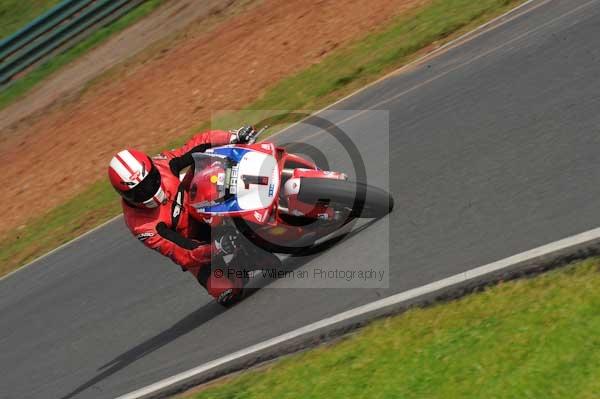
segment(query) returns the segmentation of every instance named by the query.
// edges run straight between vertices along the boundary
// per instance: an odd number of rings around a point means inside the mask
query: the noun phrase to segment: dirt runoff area
[[[165,144],[203,121],[208,121],[214,110],[241,108],[261,95],[265,89],[284,77],[319,62],[331,51],[379,27],[394,16],[421,4],[424,0],[377,0],[350,2],[343,0],[261,0],[245,6],[244,10],[206,29],[200,29],[208,17],[202,16],[195,20],[179,38],[153,56],[129,67],[115,79],[106,79],[85,92],[75,101],[49,108],[39,117],[39,93],[34,92],[19,104],[18,116],[27,116],[28,103],[38,116],[25,118],[8,126],[0,124],[0,163],[3,167],[0,184],[8,189],[0,235],[24,225],[32,217],[41,215],[82,191],[91,183],[105,177],[107,164],[113,153],[125,147],[147,150]],[[87,73],[86,66],[98,56],[98,63],[106,57],[106,49],[102,46],[86,56],[86,62],[69,67],[69,74],[81,87],[86,81],[76,77]],[[162,18],[169,15],[160,9],[142,22],[150,25],[152,18]],[[204,1],[194,0],[180,3],[189,7],[200,7]],[[128,41],[122,38],[118,46],[128,47]],[[64,73],[52,79],[69,79]],[[232,0],[226,6],[235,7],[237,2]],[[172,13],[172,19],[182,14]]]

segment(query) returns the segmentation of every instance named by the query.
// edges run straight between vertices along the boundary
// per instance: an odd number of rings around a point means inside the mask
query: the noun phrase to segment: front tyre
[[[385,190],[360,182],[355,182],[346,180],[342,180],[319,178],[301,178],[298,196],[298,200],[308,204],[324,203],[336,210],[350,210],[350,217],[367,218],[380,218],[385,216],[392,211],[394,204],[392,196]]]

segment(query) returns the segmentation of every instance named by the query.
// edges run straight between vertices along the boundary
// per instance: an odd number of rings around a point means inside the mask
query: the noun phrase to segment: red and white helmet
[[[146,154],[132,149],[121,151],[114,156],[110,162],[108,172],[111,183],[118,193],[128,202],[134,205],[150,208],[155,208],[166,201],[166,196],[162,187],[160,174],[151,160]]]

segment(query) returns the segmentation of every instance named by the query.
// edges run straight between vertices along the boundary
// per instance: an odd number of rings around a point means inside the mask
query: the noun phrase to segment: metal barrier
[[[0,42],[0,85],[4,85],[18,74],[37,62],[57,53],[59,49],[63,51],[77,43],[94,30],[103,26],[121,16],[143,2],[145,0],[65,0],[18,31]]]

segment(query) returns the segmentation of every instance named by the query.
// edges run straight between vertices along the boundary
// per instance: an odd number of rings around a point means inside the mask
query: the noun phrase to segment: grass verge
[[[52,58],[35,68],[25,76],[17,80],[9,86],[0,92],[0,110],[14,101],[20,98],[43,80],[58,70],[105,41],[113,35],[121,31],[142,18],[146,16],[162,4],[166,0],[148,0],[143,3],[128,13],[111,23],[101,28],[70,49]]]
[[[288,357],[262,368],[218,381],[196,392],[183,395],[184,399],[227,398],[346,398],[350,397],[395,398],[600,398],[600,259],[592,258],[531,279],[519,280],[501,284],[459,300],[423,309],[415,309],[398,316],[377,321],[340,342]]]
[[[277,109],[297,110],[322,107],[390,71],[409,62],[420,54],[422,50],[436,42],[441,43],[477,26],[523,1],[519,0],[433,0],[421,8],[399,17],[378,32],[370,34],[352,44],[333,52],[320,63],[282,80],[267,90],[261,98],[248,106],[246,110]],[[117,198],[107,182],[101,181],[70,201],[47,214],[32,220],[16,235],[4,236],[0,241],[0,275],[5,274],[25,263],[118,213]],[[219,124],[223,127],[236,126],[239,122],[226,115]],[[166,147],[183,142],[188,137],[181,137]],[[283,117],[278,122],[294,122]],[[209,126],[207,121],[202,126]]]
[[[60,2],[60,0],[32,0],[28,1],[16,0],[0,0],[0,40],[5,38],[19,30],[28,23]]]

